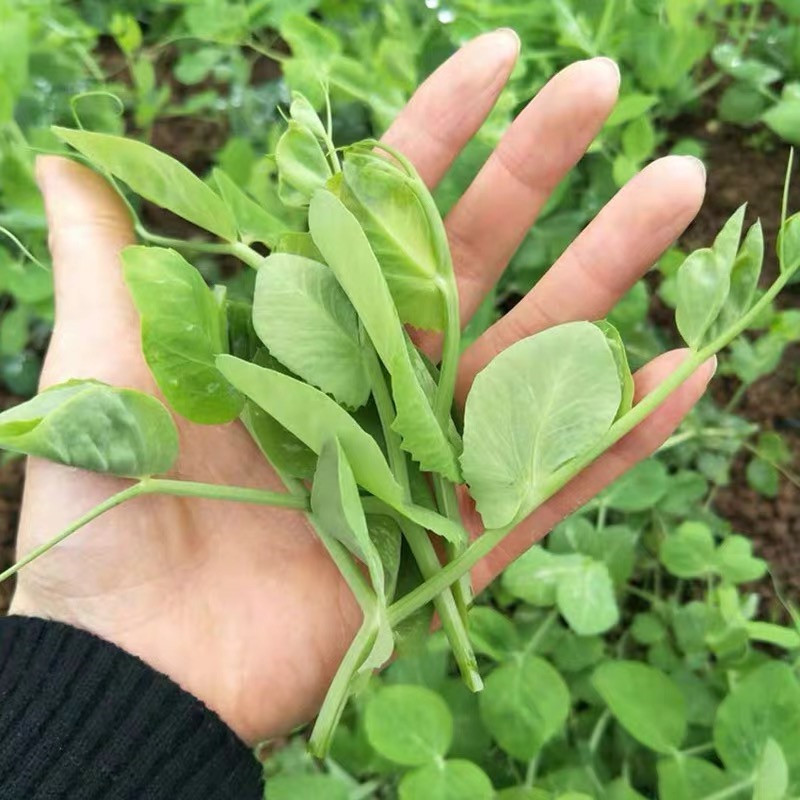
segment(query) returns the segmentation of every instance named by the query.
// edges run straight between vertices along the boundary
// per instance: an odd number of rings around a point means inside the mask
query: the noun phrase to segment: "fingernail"
[[[617,85],[619,86],[621,79],[621,75],[619,67],[617,63],[612,59],[608,57],[596,57],[594,61],[605,64],[613,71]]]
[[[710,381],[716,373],[718,365],[718,360],[716,355],[714,355],[705,362],[708,376],[706,381]]]
[[[700,159],[694,156],[690,155],[681,156],[686,159],[695,166],[700,173],[704,182],[706,181],[707,177],[707,171],[704,162]]]
[[[513,28],[507,27],[503,27],[496,30],[496,33],[505,35],[513,39],[514,43],[515,43],[516,53],[519,54],[521,47],[521,40],[517,32]]]

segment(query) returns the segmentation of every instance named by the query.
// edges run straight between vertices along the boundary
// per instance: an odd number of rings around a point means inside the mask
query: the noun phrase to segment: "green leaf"
[[[333,174],[332,170],[319,141],[312,131],[292,120],[286,130],[277,143],[275,156],[279,174],[279,195],[284,205],[301,208],[308,206],[315,191],[322,188]]]
[[[534,656],[523,656],[497,668],[487,678],[484,689],[479,698],[481,716],[487,728],[502,749],[514,758],[527,762],[564,727],[570,708],[570,697],[568,688],[559,674],[548,662]]]
[[[533,605],[547,607],[555,604],[558,584],[563,576],[572,572],[579,567],[583,560],[579,555],[554,555],[538,545],[534,545],[502,572],[502,587],[513,596]]]
[[[318,455],[328,438],[335,437],[339,440],[358,483],[377,497],[423,526],[454,542],[461,542],[464,532],[459,525],[427,509],[407,503],[402,488],[395,480],[378,443],[350,415],[328,396],[317,389],[296,379],[271,369],[266,369],[228,355],[217,357],[217,366],[223,375],[240,391]]]
[[[244,399],[216,368],[215,357],[229,350],[225,320],[216,297],[197,270],[175,251],[162,248],[133,246],[125,249],[122,254],[124,278],[141,319],[142,350],[149,367],[160,389],[171,406],[184,417],[198,423],[217,424],[228,422],[236,418],[243,408]]]
[[[291,46],[293,55],[313,59],[317,62],[322,63],[336,55],[341,51],[341,45],[337,36],[332,32],[305,14],[297,13],[292,13],[284,16],[280,28],[281,37]]]
[[[311,131],[320,141],[325,141],[328,135],[324,124],[308,99],[299,92],[292,92],[292,101],[290,107],[290,115],[297,123]]]
[[[599,666],[592,675],[592,683],[620,724],[640,743],[657,752],[668,754],[679,748],[686,734],[687,723],[684,698],[679,688],[665,673],[642,663],[630,661],[609,661]]]
[[[316,468],[317,454],[273,418],[254,403],[248,400],[241,414],[241,420],[264,455],[278,472],[298,479],[309,480],[313,477]]]
[[[281,235],[275,247],[275,252],[289,254],[299,256],[318,262],[323,262],[324,258],[315,245],[310,233],[290,231]]]
[[[521,647],[520,637],[512,621],[507,617],[489,606],[474,606],[468,612],[468,627],[471,641],[476,652],[486,655],[495,660],[501,662],[506,660]]]
[[[97,381],[83,380],[64,383],[46,390],[35,397],[0,414],[0,448],[57,462],[69,466],[126,477],[145,477],[165,473],[173,466],[178,454],[178,436],[172,417],[159,401],[148,395],[128,389],[119,389]]]
[[[606,123],[610,127],[617,126],[627,122],[630,122],[639,118],[652,108],[659,100],[658,96],[650,94],[632,93],[621,96]]]
[[[258,241],[273,249],[286,229],[286,225],[263,208],[237,185],[227,173],[221,169],[214,169],[213,177],[222,198],[229,210],[235,221],[240,239],[247,245]]]
[[[299,256],[274,253],[264,261],[257,274],[253,305],[253,322],[256,332],[271,354],[298,376],[333,396],[339,403],[354,408],[364,405],[369,398],[371,390],[356,313],[332,272],[324,265]]]
[[[348,154],[344,163],[340,198],[361,224],[385,277],[402,321],[424,329],[442,330],[445,323],[445,309],[439,276],[451,267],[448,259],[443,265],[436,245],[442,223],[436,213],[436,219],[431,219],[420,197],[420,192],[428,192],[418,177],[406,175],[399,167],[374,153],[356,151]]]
[[[643,115],[628,123],[623,131],[621,139],[624,155],[634,163],[641,163],[650,158],[656,148],[656,131],[650,119]]]
[[[398,787],[398,800],[493,800],[494,790],[491,781],[481,769],[470,761],[462,760],[446,760],[434,762],[403,775]]]
[[[731,273],[729,294],[713,328],[712,337],[722,333],[739,320],[752,306],[762,268],[764,256],[763,231],[759,220],[750,227],[734,261]]]
[[[656,643],[665,639],[667,635],[667,629],[660,617],[652,612],[641,612],[635,615],[630,631],[633,638],[636,642],[647,645]]]
[[[418,376],[408,348],[406,336],[381,269],[357,220],[331,192],[321,191],[315,194],[310,207],[309,222],[313,238],[357,312],[371,341],[392,379],[392,391],[397,415],[392,427],[401,435],[403,446],[426,471],[437,472],[457,483],[461,478],[455,451],[448,432],[440,427]]]
[[[268,800],[348,800],[350,795],[345,784],[328,775],[316,774],[281,774],[269,778]]]
[[[773,740],[780,747],[787,762],[790,778],[790,796],[800,791],[800,683],[789,665],[774,661],[764,664],[753,671],[738,683],[720,705],[714,725],[714,741],[717,752],[726,768],[733,774],[748,775],[758,769],[768,740]]]
[[[774,624],[765,622],[751,621],[746,624],[747,633],[749,638],[754,641],[763,642],[771,644],[789,650],[800,649],[800,631]]]
[[[622,393],[620,404],[616,417],[621,417],[632,408],[634,393],[634,382],[628,361],[626,349],[619,332],[610,322],[604,320],[594,323],[605,335],[615,361]]]
[[[780,486],[780,474],[775,466],[762,458],[754,457],[748,463],[746,469],[746,477],[748,485],[753,489],[765,497],[772,498],[777,497]]]
[[[31,313],[21,305],[4,313],[0,317],[0,355],[15,355],[24,349],[29,339],[29,327],[31,319]]]
[[[776,247],[779,258],[780,269],[781,273],[794,272],[800,265],[800,213],[796,213],[788,218],[780,230]]]
[[[713,536],[710,529],[704,523],[688,521],[682,524],[675,532],[668,535],[661,544],[660,553],[660,559],[669,572],[678,577],[685,578],[699,577],[714,571],[715,565],[715,545]]]
[[[580,635],[588,636],[605,632],[614,626],[619,620],[619,612],[610,575],[605,564],[584,558],[582,563],[574,569],[565,573],[558,582],[556,598],[559,610],[569,624],[570,628]]]
[[[643,795],[633,789],[625,778],[618,778],[607,785],[605,795],[605,800],[646,800]]]
[[[558,468],[587,450],[607,432],[620,407],[622,395],[615,361],[604,334],[592,323],[574,322],[554,327],[516,343],[498,355],[476,377],[466,403],[462,463],[464,474],[486,528],[499,528],[522,518],[539,503],[549,479]]]
[[[404,766],[422,766],[443,757],[449,749],[453,735],[453,723],[452,716],[444,700],[432,690],[421,686],[405,685],[381,687],[368,701],[364,714],[364,725],[369,742],[378,753],[391,761]]]
[[[366,516],[369,536],[383,566],[384,578],[384,598],[388,604],[394,597],[398,581],[401,557],[402,533],[396,521],[389,516],[371,514]]]
[[[800,145],[800,98],[782,99],[762,114],[761,119],[770,129],[780,137],[791,144]]]
[[[636,512],[648,510],[657,504],[666,493],[669,483],[668,473],[664,464],[652,458],[641,462],[628,471],[615,481],[607,491],[603,499],[607,506],[617,511]]]
[[[385,580],[383,566],[378,552],[370,536],[355,477],[339,442],[336,438],[331,438],[324,443],[321,449],[311,492],[311,509],[325,531],[343,544],[354,555],[366,564],[376,594],[382,598],[385,592]]]
[[[724,792],[736,783],[735,779],[710,762],[695,758],[683,757],[679,759],[660,760],[657,765],[658,778],[659,800],[698,800],[698,798],[709,798]]]
[[[765,575],[767,571],[767,563],[762,559],[753,557],[752,552],[753,548],[751,540],[739,535],[730,535],[718,546],[714,559],[716,569],[723,579],[733,584],[749,582],[757,580]]]
[[[788,765],[780,745],[774,739],[768,739],[764,747],[761,759],[756,770],[755,781],[753,789],[753,800],[782,800],[786,795],[789,783]]]
[[[694,350],[698,350],[706,340],[708,332],[720,314],[728,298],[731,286],[731,275],[737,255],[745,209],[742,205],[726,223],[718,235],[712,247],[698,250],[689,255],[679,269],[677,275],[677,298],[676,321],[679,330],[686,343]]]
[[[123,181],[140,196],[229,241],[236,240],[237,225],[223,200],[199,178],[180,162],[139,141],[100,133],[54,127],[54,133],[85,156],[95,165]]]

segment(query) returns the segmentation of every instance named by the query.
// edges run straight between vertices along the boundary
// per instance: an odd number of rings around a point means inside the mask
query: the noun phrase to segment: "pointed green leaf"
[[[175,251],[162,248],[133,246],[125,249],[122,254],[124,278],[141,319],[142,348],[145,358],[158,385],[170,405],[185,418],[204,424],[221,424],[235,419],[243,407],[244,399],[219,372],[214,363],[216,356],[229,350],[223,313],[213,293],[197,270]]]
[[[684,697],[677,685],[663,672],[645,664],[631,661],[610,661],[600,665],[593,674],[592,683],[621,725],[638,741],[656,752],[668,754],[679,748],[686,734],[687,723]]]
[[[347,549],[367,566],[374,590],[378,597],[384,597],[385,583],[383,565],[369,533],[355,478],[341,446],[335,437],[324,442],[320,453],[312,487],[311,500],[312,511],[325,531],[343,544]]]
[[[525,516],[537,503],[548,480],[559,467],[587,450],[607,432],[618,412],[622,396],[617,366],[605,336],[594,324],[583,322],[574,322],[554,327],[514,344],[499,355],[476,377],[466,403],[462,463],[465,477],[487,529],[501,527]]]
[[[333,174],[329,163],[317,137],[307,128],[291,120],[289,126],[277,143],[275,155],[279,174],[279,195],[284,204],[291,207],[307,207],[314,192],[323,187]]]
[[[352,408],[364,405],[370,396],[370,387],[356,313],[332,272],[325,265],[297,256],[273,253],[258,270],[253,304],[253,322],[256,332],[271,354],[297,375],[331,395],[339,402]]]
[[[425,508],[408,503],[400,486],[395,480],[378,444],[349,414],[327,395],[315,388],[287,375],[223,354],[216,362],[220,371],[234,386],[316,453],[320,452],[325,441],[334,436],[338,439],[359,484],[377,497],[424,527],[454,542],[462,542],[464,535],[461,526]]]
[[[616,416],[620,417],[627,413],[632,407],[634,395],[634,381],[628,361],[626,348],[618,330],[608,321],[603,320],[595,323],[595,324],[605,335],[616,364],[622,393],[619,409]]]
[[[308,99],[299,92],[292,92],[292,99],[290,107],[290,114],[291,118],[304,127],[311,131],[319,140],[324,141],[327,137],[327,131],[319,116]]]
[[[178,454],[178,436],[171,415],[158,400],[141,392],[113,387],[97,381],[83,380],[64,383],[46,390],[27,402],[17,405],[0,415],[0,448],[15,452],[39,457],[74,467],[126,477],[144,477],[165,473],[173,466]]]
[[[286,225],[263,208],[237,185],[223,169],[214,169],[213,176],[220,194],[235,220],[240,239],[247,244],[259,242],[273,248],[281,235],[286,231]]]
[[[722,228],[711,248],[700,249],[689,255],[679,269],[677,275],[677,297],[676,322],[679,330],[686,343],[694,350],[699,350],[707,338],[708,332],[719,316],[728,298],[731,286],[731,275],[737,255],[745,210],[743,205],[731,217]],[[743,283],[749,282],[749,276]]]
[[[229,241],[236,240],[236,224],[224,201],[199,178],[180,162],[141,142],[107,134],[53,127],[54,133],[89,159],[92,163],[121,180],[140,196]]]
[[[392,391],[397,415],[393,427],[402,437],[403,446],[426,471],[438,472],[454,482],[461,479],[455,451],[448,434],[440,427],[418,378],[407,348],[405,333],[384,277],[367,239],[358,222],[337,197],[328,191],[319,191],[314,195],[309,212],[309,223],[312,236],[356,310],[371,341],[392,379]]]
[[[426,329],[442,330],[445,323],[445,307],[437,276],[444,267],[439,262],[435,237],[437,233],[419,197],[421,183],[418,177],[406,175],[400,167],[374,153],[356,151],[348,153],[343,166],[342,200],[362,226],[385,277],[402,321]]]
[[[324,262],[324,258],[315,245],[310,233],[290,231],[281,235],[275,247],[274,252],[301,256],[320,263]]]
[[[379,556],[383,566],[384,578],[384,594],[386,602],[391,602],[394,597],[398,580],[401,556],[402,536],[401,530],[393,518],[385,515],[368,514],[366,518],[370,538]]]

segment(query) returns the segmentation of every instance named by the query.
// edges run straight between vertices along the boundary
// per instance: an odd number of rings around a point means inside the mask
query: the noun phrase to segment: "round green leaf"
[[[529,656],[519,658],[500,667],[489,675],[479,701],[481,716],[487,728],[502,749],[511,756],[523,761],[528,761],[562,728],[568,716],[570,704],[569,690],[558,672],[543,659]]]
[[[592,677],[592,683],[618,721],[637,741],[658,752],[670,753],[680,746],[686,733],[687,724],[684,697],[677,685],[662,671],[641,663],[630,661],[610,661],[598,666]]]
[[[557,589],[557,603],[559,610],[571,628],[580,635],[588,636],[605,632],[615,625],[619,619],[619,612],[612,582],[606,565],[597,561],[586,559],[575,569],[566,573],[559,581]]]
[[[408,766],[424,765],[445,755],[451,744],[453,733],[453,719],[447,704],[438,694],[422,686],[404,685],[382,687],[369,701],[365,710],[364,723],[368,740],[374,749],[381,755],[396,763]]]
[[[609,507],[619,511],[634,512],[650,509],[658,503],[664,495],[668,487],[668,476],[666,468],[661,462],[655,459],[648,459],[635,466],[614,482],[606,494],[605,501]]]
[[[486,528],[497,528],[508,524],[534,507],[553,472],[566,462],[589,449],[610,427],[618,411],[622,396],[616,363],[604,333],[591,323],[575,322],[557,326],[520,341],[505,350],[477,375],[468,397],[465,410],[463,470]]]
[[[435,761],[434,762],[406,774],[400,782],[398,789],[399,800],[493,800],[494,790],[491,781],[481,769],[470,761],[461,760]]]
[[[729,771],[736,774],[749,774],[758,769],[768,740],[774,740],[783,752],[789,769],[791,794],[796,794],[800,789],[800,683],[789,665],[778,662],[768,662],[746,676],[720,704],[714,726],[714,741],[718,754]]]
[[[682,524],[675,532],[668,535],[661,545],[660,552],[660,558],[665,567],[674,575],[683,578],[697,577],[714,571],[715,551],[714,539],[710,529],[703,523],[689,521]]]

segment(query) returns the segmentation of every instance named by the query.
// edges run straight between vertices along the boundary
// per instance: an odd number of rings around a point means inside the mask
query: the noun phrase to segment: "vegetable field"
[[[0,0],[0,605],[7,610],[16,574],[108,511],[144,494],[277,506],[313,531],[357,603],[360,622],[314,721],[258,745],[270,800],[637,800],[795,800],[800,797],[800,183],[793,145],[800,145],[800,3],[718,0],[106,0]],[[81,377],[36,391],[56,312],[46,222],[33,164],[41,154],[61,154],[93,167],[125,199],[140,241],[122,251],[120,269],[137,314],[154,395]],[[516,117],[559,69],[600,56],[612,57],[622,73],[619,100],[586,154],[554,190],[497,282],[473,303],[460,289],[444,221]],[[694,223],[602,319],[576,319],[548,326],[488,355],[467,380],[460,368],[504,314],[520,307],[577,235],[642,168],[667,154],[700,158],[708,172],[706,200]],[[488,118],[433,189],[401,148],[380,140],[418,86],[468,40],[507,27],[520,38],[520,56]],[[708,392],[656,452],[571,512],[474,596],[469,571],[495,548],[512,547],[515,529],[633,431],[716,358]],[[44,531],[36,549],[16,552],[15,538],[27,455],[129,480],[65,530]],[[233,486],[176,479],[189,430],[239,425],[262,470],[273,469],[277,486]],[[686,348],[673,373],[643,395],[633,389],[636,370],[676,346]]]

